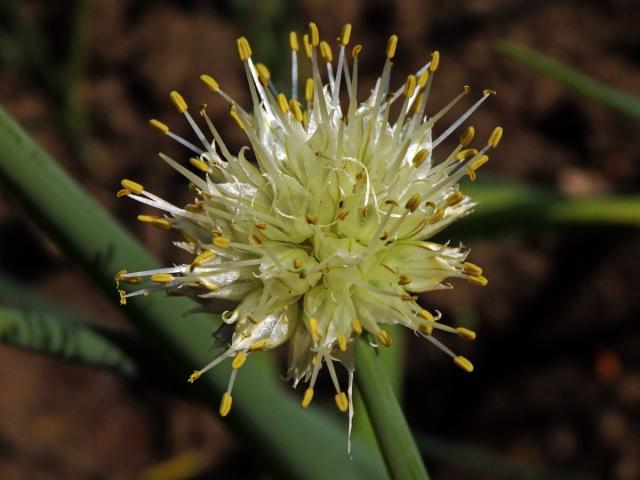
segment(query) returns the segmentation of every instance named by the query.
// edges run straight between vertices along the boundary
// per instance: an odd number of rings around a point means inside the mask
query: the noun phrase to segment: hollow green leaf
[[[478,182],[466,184],[462,190],[478,204],[473,214],[461,220],[447,229],[447,239],[455,239],[463,237],[492,237],[513,234],[520,235],[536,233],[546,229],[573,227],[612,226],[640,226],[640,195],[597,197],[567,197],[554,192],[515,183],[489,178]]]
[[[41,150],[4,110],[0,109],[0,181],[34,220],[92,279],[111,299],[116,297],[113,275],[122,268],[141,270],[156,268],[158,263],[89,196],[45,153]],[[256,355],[241,369],[234,390],[234,405],[227,422],[242,441],[246,453],[264,461],[281,477],[306,479],[345,478],[386,478],[382,461],[361,444],[354,444],[353,460],[348,458],[346,450],[346,419],[335,420],[317,409],[301,410],[294,399],[287,394],[263,355]],[[210,334],[214,323],[211,317],[200,315],[184,316],[195,304],[184,298],[164,298],[159,294],[131,302],[124,310],[147,343],[155,346],[157,371],[186,378],[191,371],[207,363],[212,357]],[[215,408],[222,392],[226,390],[229,371],[223,367],[203,376],[193,387],[201,399]]]
[[[495,44],[498,51],[542,72],[547,75],[593,100],[603,104],[633,118],[640,118],[640,98],[618,90],[597,81],[592,78],[527,47],[510,41],[500,40]]]
[[[366,409],[390,475],[393,479],[412,479],[417,480],[429,478],[421,457],[395,395],[391,383],[388,379],[385,367],[375,349],[368,344],[367,340],[363,337],[358,343],[356,350],[356,362],[357,368],[356,383]]]

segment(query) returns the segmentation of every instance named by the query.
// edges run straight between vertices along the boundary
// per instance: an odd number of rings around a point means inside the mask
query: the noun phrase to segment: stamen
[[[464,370],[469,373],[473,372],[474,368],[472,363],[467,359],[463,356],[457,355],[459,356],[454,357],[454,361],[456,365],[457,365]]]
[[[303,398],[301,404],[302,408],[307,408],[310,404],[313,398],[314,394],[314,390],[311,388],[307,388],[304,393]]]
[[[167,125],[160,121],[155,119],[150,119],[149,121],[149,125],[163,134],[167,134],[169,132],[169,128]]]
[[[142,193],[144,189],[143,185],[134,181],[127,179],[123,179],[121,182],[122,187],[132,193],[138,195]]]
[[[222,397],[219,412],[222,417],[226,417],[230,411],[232,406],[232,397],[230,393],[226,392],[225,392]]]

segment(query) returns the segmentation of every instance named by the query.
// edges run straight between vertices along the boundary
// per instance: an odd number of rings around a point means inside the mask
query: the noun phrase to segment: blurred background
[[[452,339],[455,349],[473,360],[477,371],[467,376],[428,343],[411,337],[402,351],[401,400],[433,479],[554,478],[640,479],[640,332],[638,328],[640,261],[639,211],[632,204],[626,213],[636,222],[608,218],[606,205],[592,219],[584,200],[637,195],[640,182],[638,111],[625,110],[633,101],[612,102],[607,89],[590,97],[525,60],[515,44],[526,46],[617,90],[640,96],[640,3],[631,0],[585,1],[480,0],[476,1],[373,0],[157,1],[112,0],[32,1],[1,0],[0,7],[0,103],[76,179],[166,264],[184,260],[170,242],[175,237],[135,222],[142,208],[114,197],[121,177],[134,178],[166,198],[185,203],[190,199],[183,179],[156,157],[159,150],[185,160],[187,154],[146,125],[151,116],[166,122],[179,134],[188,130],[169,102],[168,91],[178,89],[194,106],[204,103],[229,144],[237,150],[244,140],[227,117],[227,105],[204,90],[197,76],[209,72],[244,106],[249,99],[234,39],[245,34],[253,45],[255,57],[270,67],[276,83],[287,78],[289,29],[303,30],[310,19],[318,24],[322,37],[332,41],[345,21],[354,24],[353,42],[364,44],[361,91],[370,87],[381,69],[387,37],[395,32],[400,38],[393,77],[397,84],[423,64],[435,48],[443,55],[428,107],[433,114],[470,83],[476,92],[489,87],[499,92],[472,117],[479,135],[485,139],[495,125],[504,125],[505,137],[473,188],[494,207],[449,229],[442,237],[471,247],[471,261],[482,265],[490,282],[484,290],[458,281],[454,290],[424,296],[424,305],[441,310],[447,320],[477,328],[479,340],[465,344]],[[180,400],[157,386],[0,345],[0,479],[273,478],[216,415],[218,399],[209,407]],[[0,191],[0,298],[7,303],[13,288],[35,290],[109,325],[125,325],[114,287],[113,298],[104,297],[8,194]]]

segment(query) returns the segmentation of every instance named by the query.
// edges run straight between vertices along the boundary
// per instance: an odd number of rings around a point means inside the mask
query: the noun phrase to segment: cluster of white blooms
[[[208,74],[200,77],[206,86],[230,104],[230,117],[246,134],[257,165],[246,159],[247,146],[234,155],[229,151],[203,107],[198,111],[213,139],[208,138],[189,112],[184,98],[175,91],[169,96],[177,110],[183,114],[203,147],[197,146],[172,132],[165,124],[153,119],[150,124],[194,153],[189,168],[161,153],[160,157],[187,179],[196,199],[182,209],[147,191],[140,183],[124,179],[119,194],[166,212],[162,217],[139,215],[139,220],[161,228],[180,230],[185,240],[175,244],[194,256],[191,264],[150,271],[116,274],[117,283],[142,284],[140,290],[120,293],[123,304],[127,298],[157,290],[196,298],[205,311],[222,312],[223,325],[216,334],[225,351],[190,376],[190,382],[227,358],[232,358],[232,376],[219,408],[222,416],[229,414],[236,375],[250,354],[289,343],[288,379],[309,384],[301,400],[304,408],[311,402],[319,370],[326,365],[334,385],[336,406],[344,412],[352,406],[335,370],[336,361],[346,367],[353,382],[354,352],[359,335],[369,335],[369,344],[388,346],[393,342],[384,325],[402,324],[436,345],[466,371],[472,371],[472,364],[443,345],[434,332],[449,332],[470,340],[476,337],[470,329],[449,327],[417,303],[417,293],[452,287],[444,280],[456,276],[481,286],[488,284],[480,267],[466,261],[467,250],[427,240],[454,221],[469,213],[475,204],[459,190],[458,182],[465,176],[475,179],[477,169],[488,160],[487,151],[499,143],[503,129],[497,127],[481,150],[470,147],[476,130],[467,125],[455,148],[435,162],[433,152],[494,92],[488,90],[462,115],[434,138],[434,125],[470,90],[468,86],[435,116],[424,113],[439,59],[438,51],[397,90],[390,89],[390,73],[397,43],[395,34],[389,38],[383,70],[366,100],[358,103],[358,61],[362,46],[357,45],[347,54],[352,26],[345,25],[339,37],[337,62],[328,43],[320,40],[316,24],[310,23],[301,48],[295,31],[291,33],[292,89],[290,98],[275,89],[266,66],[253,62],[251,49],[245,37],[237,39],[238,52],[244,66],[253,103],[249,111],[239,106]],[[298,98],[298,55],[308,59],[311,75]],[[390,119],[391,106],[399,100],[398,107]]]

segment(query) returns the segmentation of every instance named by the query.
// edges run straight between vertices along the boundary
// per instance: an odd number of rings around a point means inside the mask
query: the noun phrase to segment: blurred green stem
[[[510,56],[548,75],[563,84],[577,91],[591,99],[610,107],[635,119],[640,118],[640,98],[620,91],[597,81],[584,74],[579,72],[525,46],[507,40],[499,40],[496,44],[497,51]]]
[[[368,344],[366,339],[362,338],[356,347],[356,382],[372,424],[390,476],[395,479],[408,479],[417,480],[429,478],[418,449],[416,445],[395,395],[384,366],[376,350]]]
[[[640,225],[640,196],[636,195],[600,197],[574,198],[563,196],[555,192],[501,180],[485,175],[483,180],[465,185],[464,191],[478,204],[473,214],[447,228],[447,238],[459,238],[501,236],[512,234],[520,235],[537,233],[545,229],[566,227],[635,226]]]

